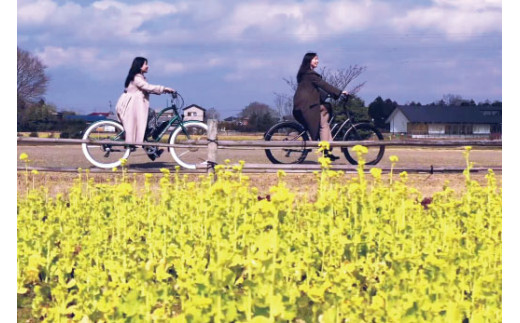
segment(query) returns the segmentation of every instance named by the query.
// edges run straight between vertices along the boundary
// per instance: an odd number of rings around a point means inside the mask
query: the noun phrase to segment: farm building
[[[500,136],[502,123],[502,111],[501,107],[487,106],[397,106],[387,119],[385,123],[390,123],[390,133],[398,133],[407,134],[413,137],[432,137],[455,136],[482,137],[495,137]]]

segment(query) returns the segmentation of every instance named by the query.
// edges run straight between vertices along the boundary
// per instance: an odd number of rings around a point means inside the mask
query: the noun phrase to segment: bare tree
[[[350,94],[355,95],[364,86],[366,82],[363,82],[347,89],[348,86],[366,70],[366,66],[351,65],[348,67],[335,70],[330,70],[324,67],[319,70],[319,73],[326,82],[342,90],[347,90]],[[275,104],[282,118],[287,115],[292,115],[292,108],[293,104],[292,99],[292,94],[290,95],[279,93],[275,93]],[[291,89],[293,93],[297,90],[297,80],[293,77],[288,78],[282,78]]]
[[[214,107],[207,109],[207,118],[210,119],[214,119],[219,120],[220,118],[220,114]]]
[[[276,93],[275,91],[274,96],[275,94],[275,99],[274,103],[280,119],[293,119],[292,112],[293,107],[292,104],[292,96],[282,93]]]
[[[323,79],[330,84],[342,90],[346,90],[351,94],[356,94],[364,86],[366,82],[363,82],[354,86],[349,89],[346,89],[348,85],[362,74],[366,69],[364,66],[352,65],[347,68],[342,68],[332,71],[324,67],[319,71]]]
[[[39,58],[24,50],[17,47],[17,97],[23,102],[37,102],[45,93],[47,88],[47,84],[49,80],[45,73],[46,66],[41,62]]]

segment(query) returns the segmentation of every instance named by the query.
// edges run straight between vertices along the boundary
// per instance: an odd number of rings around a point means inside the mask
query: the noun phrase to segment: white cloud
[[[355,34],[367,37],[365,31],[369,30],[371,35],[415,32],[440,33],[442,37],[434,37],[433,41],[460,40],[475,34],[501,30],[501,0],[434,0],[427,6],[416,5],[411,8],[403,8],[403,3],[380,0],[334,0],[325,2],[316,0],[299,1],[295,0],[211,1],[196,1],[180,2],[154,1],[135,3],[113,0],[102,0],[91,2],[47,0],[18,0],[19,44],[31,44],[49,67],[64,66],[87,70],[86,73],[97,73],[116,66],[126,70],[134,56],[141,55],[151,58],[155,73],[164,75],[225,70],[228,79],[237,80],[246,79],[261,70],[264,74],[277,69],[272,69],[273,62],[285,69],[288,54],[291,50],[287,45],[305,50],[326,48],[331,40],[335,41],[344,36]],[[176,52],[176,46],[184,46],[188,50]],[[180,54],[174,59],[169,57],[171,52]],[[223,45],[232,49],[228,52],[222,51]],[[261,57],[263,52],[273,57]]]
[[[314,0],[310,1],[254,1],[240,4],[231,9],[230,16],[223,20],[218,32],[228,38],[240,40],[251,35],[264,35],[280,39],[291,39],[301,42],[312,42],[324,36],[335,36],[360,30],[377,24],[376,18],[381,12],[386,12],[388,7],[385,3],[367,0],[361,1],[352,1],[338,0],[325,3],[320,1]]]
[[[186,70],[186,68],[185,64],[180,63],[176,62],[168,62],[160,66],[161,72],[164,74],[174,73],[178,73],[182,72]]]
[[[249,2],[237,5],[231,12],[230,16],[226,19],[226,23],[221,25],[219,33],[231,37],[241,37],[243,33],[252,28],[256,28],[263,33],[268,33],[284,31],[290,33],[297,29],[297,25],[301,25],[304,17],[304,5],[290,4],[282,4],[263,2]]]
[[[299,43],[311,43],[324,38],[331,38],[365,31],[406,33],[417,30],[444,34],[449,39],[459,40],[477,34],[501,30],[501,0],[434,0],[430,5],[407,8],[397,2],[366,0],[336,0],[325,2],[315,0],[299,1],[295,0],[213,1],[194,1],[170,3],[165,1],[154,1],[132,4],[116,0],[101,0],[85,5],[78,1],[68,1],[62,4],[54,0],[20,0],[18,6],[18,25],[23,28],[40,28],[40,38],[50,43],[52,35],[57,29],[62,39],[68,38],[72,42],[102,43],[110,40],[138,45],[162,43],[166,40],[184,44],[231,42],[250,40],[280,42],[295,41]],[[159,21],[164,17],[172,18],[170,22]]]
[[[500,32],[502,23],[501,2],[494,0],[435,0],[433,6],[410,10],[402,17],[394,16],[392,24],[400,31],[405,32],[411,30],[425,30],[431,32],[439,32],[444,33],[447,39],[458,41],[465,40],[475,35],[491,32]]]
[[[103,53],[99,48],[91,47],[69,47],[47,46],[40,50],[33,53],[38,56],[46,66],[50,68],[67,67],[72,67],[92,76],[104,78],[113,76],[114,71],[122,70],[127,71],[134,57],[142,54],[124,50],[119,51],[116,53]]]
[[[501,9],[501,0],[433,0],[436,6],[457,8],[467,10],[482,10],[497,9]]]
[[[367,1],[334,1],[327,5],[326,11],[323,15],[326,29],[338,33],[346,33],[361,30],[381,24],[381,17],[386,17],[390,16],[390,6],[383,2]]]
[[[65,48],[57,47],[53,46],[49,46],[40,51],[35,53],[43,62],[47,66],[51,68],[62,66],[72,65],[83,65],[85,64],[90,65],[98,61],[99,50],[92,48],[77,47]]]
[[[18,25],[22,27],[40,27],[44,33],[47,27],[61,28],[61,32],[79,40],[84,39],[108,39],[116,37],[122,38],[126,37],[135,42],[143,41],[150,34],[145,31],[138,30],[143,24],[158,18],[179,13],[187,7],[183,4],[175,5],[160,1],[145,2],[138,4],[127,4],[123,2],[110,0],[103,0],[94,2],[88,6],[84,6],[71,2],[60,5],[51,0],[38,0],[34,1],[22,1],[18,7]]]
[[[38,0],[33,2],[25,1],[20,1],[17,12],[19,24],[36,25],[42,24],[48,22],[53,14],[58,8],[57,4],[50,0]]]

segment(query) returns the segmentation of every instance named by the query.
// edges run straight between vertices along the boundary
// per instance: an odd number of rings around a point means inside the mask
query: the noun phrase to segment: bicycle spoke
[[[301,142],[302,147],[305,147],[306,133],[299,124],[292,122],[282,122],[277,124],[267,131],[264,139],[268,141]],[[273,163],[277,164],[280,163],[284,164],[301,163],[306,157],[309,150],[303,149],[294,149],[290,148],[286,149],[278,149],[274,148],[265,150],[267,158]]]

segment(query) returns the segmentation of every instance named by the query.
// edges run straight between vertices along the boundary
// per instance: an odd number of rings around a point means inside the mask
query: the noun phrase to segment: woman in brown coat
[[[174,93],[173,89],[159,85],[154,85],[147,83],[144,73],[148,72],[148,63],[146,58],[140,57],[135,57],[125,81],[125,90],[118,100],[116,107],[116,111],[119,119],[122,123],[125,131],[125,141],[128,143],[142,143],[146,132],[149,109],[149,94]],[[145,149],[152,160],[160,156],[162,149],[157,151],[154,149]]]
[[[337,99],[342,93],[349,94],[345,91],[343,91],[325,82],[322,78],[314,69],[318,66],[319,60],[316,53],[306,53],[303,59],[297,75],[297,88],[293,100],[293,115],[297,121],[301,123],[309,130],[312,140],[332,141],[332,137],[330,127],[328,123],[330,117],[329,112],[322,98],[321,93],[325,92]],[[340,158],[331,154],[329,150],[324,154],[332,160]]]

